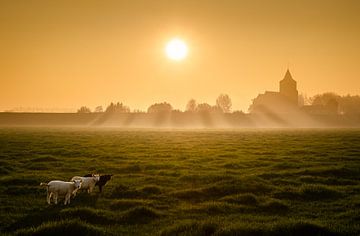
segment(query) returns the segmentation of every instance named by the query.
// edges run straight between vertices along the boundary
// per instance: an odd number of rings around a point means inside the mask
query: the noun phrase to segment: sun
[[[178,38],[173,38],[175,39],[170,40],[166,45],[165,51],[168,58],[172,60],[179,61],[180,61],[186,58],[188,53],[188,48],[185,42],[182,40]]]

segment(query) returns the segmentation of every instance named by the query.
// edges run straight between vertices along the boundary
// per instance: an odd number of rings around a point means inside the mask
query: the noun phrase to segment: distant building
[[[296,106],[298,106],[298,96],[297,83],[292,77],[289,71],[290,70],[287,70],[283,80],[281,80],[279,84],[280,84],[280,90],[279,94],[289,99],[289,101],[295,105]]]
[[[292,77],[288,69],[283,79],[279,83],[279,92],[267,91],[263,94],[260,94],[254,99],[252,104],[248,110],[252,113],[286,113],[298,111],[299,106],[298,103],[298,96],[297,83]]]

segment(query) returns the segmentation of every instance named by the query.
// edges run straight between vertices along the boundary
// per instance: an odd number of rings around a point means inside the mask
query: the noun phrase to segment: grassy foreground
[[[0,230],[2,234],[29,235],[107,235],[360,235],[360,130],[299,130],[185,131],[127,130],[94,129],[0,128]],[[114,178],[106,185],[102,194],[98,194],[98,189],[90,195],[81,192],[66,208],[62,204],[48,206],[46,202],[46,190],[40,187],[39,183],[56,179],[67,180],[76,175],[84,175],[89,173],[114,174]]]

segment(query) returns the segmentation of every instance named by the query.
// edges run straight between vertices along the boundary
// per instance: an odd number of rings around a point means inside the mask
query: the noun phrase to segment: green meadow
[[[251,130],[136,130],[88,128],[0,128],[0,230],[3,235],[217,235],[360,235],[360,129],[325,129],[291,130],[287,129]],[[73,199],[69,206],[64,206],[62,198],[58,205],[47,205],[46,200],[46,189],[39,186],[40,182],[47,182],[51,180],[69,180],[76,175],[82,176],[89,173],[114,174],[113,178],[105,187],[101,195],[97,187],[91,195],[83,192]]]

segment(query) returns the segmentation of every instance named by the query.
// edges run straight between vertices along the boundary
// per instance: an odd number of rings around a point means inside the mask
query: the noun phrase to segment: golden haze
[[[107,104],[113,101],[121,101],[133,108],[145,109],[154,102],[168,101],[176,108],[182,109],[190,98],[213,104],[220,93],[228,93],[233,101],[233,108],[246,111],[253,97],[265,90],[275,90],[289,65],[300,92],[310,95],[331,90],[340,94],[354,94],[360,91],[360,70],[358,66],[360,59],[360,14],[360,5],[359,1],[306,0],[302,1],[216,0],[196,1],[145,1],[0,1],[0,111],[17,107],[56,107],[76,109],[82,105],[93,107]],[[164,54],[164,45],[175,36],[183,38],[189,46],[189,56],[180,63],[169,60]]]

